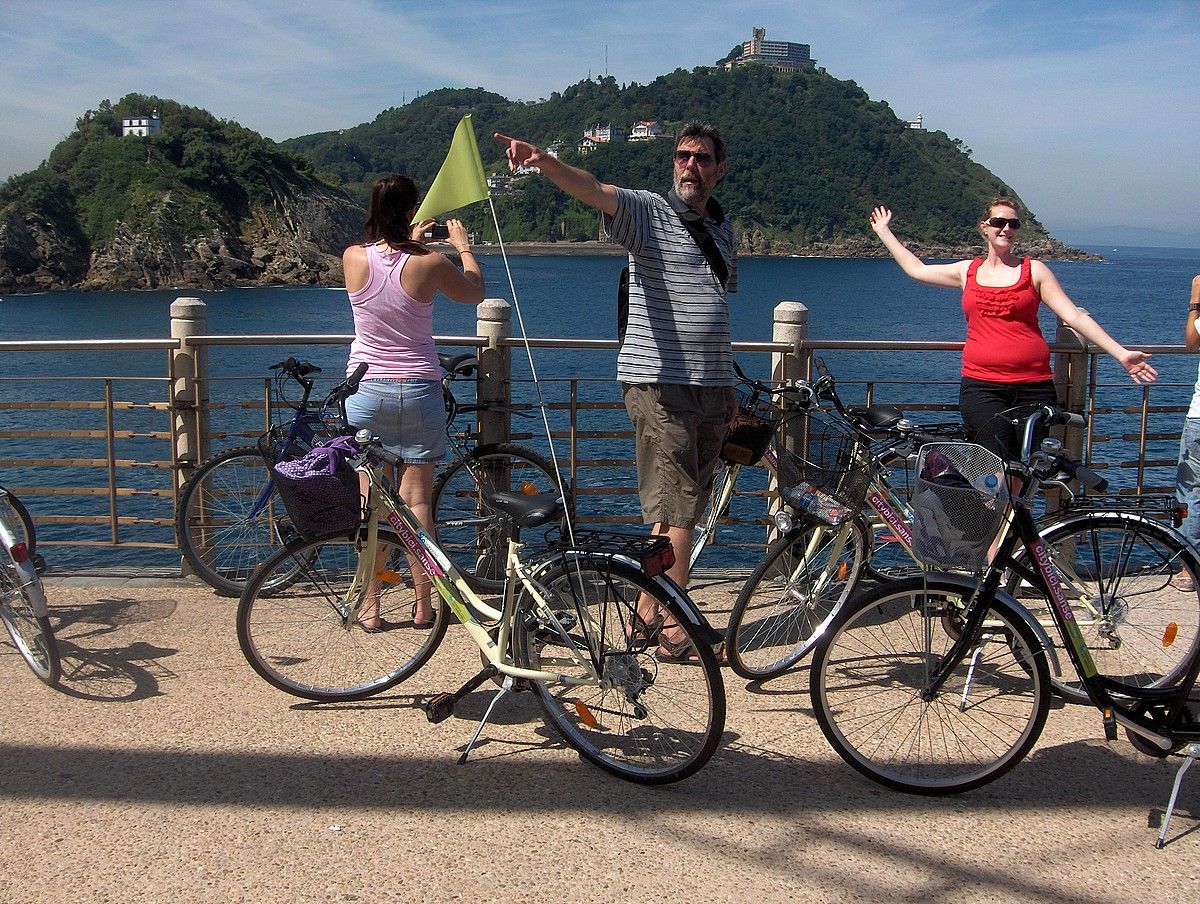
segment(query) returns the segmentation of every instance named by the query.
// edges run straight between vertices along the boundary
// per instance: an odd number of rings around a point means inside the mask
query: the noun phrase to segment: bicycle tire
[[[998,779],[1023,759],[1044,729],[1051,693],[1045,654],[1036,632],[1013,605],[997,598],[990,607],[978,645],[956,667],[936,695],[927,700],[924,691],[929,668],[946,654],[955,638],[944,629],[944,612],[965,609],[975,590],[973,583],[932,576],[891,581],[863,593],[841,613],[814,652],[810,676],[811,698],[819,726],[834,750],[854,769],[876,782],[907,793],[939,795],[968,791]]]
[[[532,493],[558,493],[558,486],[553,465],[536,452],[514,444],[501,443],[478,446],[454,461],[436,479],[432,496],[432,513],[439,545],[473,589],[482,593],[494,593],[504,587],[508,535],[506,531],[507,519],[499,513],[487,508],[481,493],[481,486],[496,490],[516,489]],[[569,512],[571,501],[571,488],[566,486],[566,501]]]
[[[713,648],[699,639],[661,585],[636,568],[605,556],[583,557],[555,563],[537,577],[571,642],[600,665],[604,680],[600,686],[537,683],[533,684],[548,723],[587,761],[620,778],[640,784],[657,785],[682,780],[699,770],[717,749],[724,727],[726,706],[723,681]],[[512,639],[514,658],[522,667],[579,676],[584,670],[571,662],[566,641],[526,594],[518,601]],[[657,657],[658,632],[645,636],[632,630],[640,596],[652,598],[676,625],[684,629],[690,662],[664,661]]]
[[[247,661],[260,676],[276,688],[302,698],[319,701],[343,701],[364,698],[388,689],[414,675],[432,656],[444,636],[448,622],[445,605],[435,590],[431,595],[438,616],[432,629],[417,629],[412,620],[414,597],[411,574],[395,572],[388,576],[382,588],[380,610],[388,629],[370,632],[344,617],[339,607],[346,600],[358,563],[358,541],[343,534],[333,534],[309,540],[298,538],[271,556],[249,581],[239,603],[237,615],[238,643]],[[393,533],[380,530],[379,542],[397,546],[401,542]],[[298,573],[283,588],[276,575]]]
[[[176,534],[179,547],[191,571],[221,594],[239,597],[256,569],[280,548],[295,532],[271,480],[270,467],[255,446],[239,446],[224,450],[205,460],[190,477],[181,490],[176,517]],[[276,574],[278,586],[283,587],[300,572],[298,567],[294,575]],[[259,500],[266,489],[270,493],[264,506]]]
[[[855,589],[861,574],[870,540],[865,524],[858,519],[851,519],[837,529],[811,520],[804,522],[773,542],[742,588],[732,610],[726,634],[726,649],[731,669],[746,680],[765,680],[784,673],[807,655]]]
[[[1065,580],[1074,620],[1101,676],[1136,689],[1177,683],[1200,646],[1200,580],[1200,561],[1186,540],[1165,525],[1134,513],[1083,513],[1041,531],[1055,565]],[[1060,672],[1051,676],[1054,689],[1070,702],[1091,703],[1056,630],[1049,632]],[[1044,597],[1012,572],[1005,579],[1006,590],[1042,618],[1049,618]],[[1180,589],[1180,577],[1190,573],[1194,589]],[[1017,560],[1029,568],[1028,552],[1021,550]]]
[[[9,548],[16,542],[16,528],[12,527],[6,515],[1,515],[0,535],[0,617],[18,653],[38,679],[50,686],[56,685],[61,675],[61,663],[57,643],[48,617],[37,613],[44,610],[44,592],[30,556],[19,563]],[[34,594],[40,597],[35,603]]]

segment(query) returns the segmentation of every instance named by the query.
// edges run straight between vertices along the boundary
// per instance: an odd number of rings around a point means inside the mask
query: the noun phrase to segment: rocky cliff
[[[344,195],[311,180],[303,183],[273,186],[271,202],[252,205],[248,215],[236,223],[210,213],[169,191],[139,208],[138,217],[115,222],[109,240],[91,244],[67,226],[10,210],[0,224],[0,294],[60,289],[131,290],[182,287],[210,289],[241,285],[338,285],[342,283],[341,251],[360,236],[364,212]]]

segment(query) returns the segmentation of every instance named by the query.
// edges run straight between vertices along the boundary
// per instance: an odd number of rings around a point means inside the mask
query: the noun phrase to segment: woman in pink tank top
[[[1014,245],[1020,225],[1017,203],[1007,198],[998,198],[988,204],[978,227],[987,244],[987,256],[948,264],[926,264],[904,246],[891,231],[892,212],[884,206],[876,207],[869,218],[872,228],[906,274],[917,281],[933,286],[960,289],[967,328],[960,392],[960,411],[972,440],[1011,460],[1020,453],[1017,435],[1006,414],[1016,409],[1058,404],[1049,363],[1049,348],[1038,326],[1039,304],[1045,304],[1064,323],[1117,360],[1137,384],[1154,382],[1158,373],[1148,362],[1149,354],[1121,346],[1089,315],[1071,301],[1045,263],[1016,255]]]
[[[427,532],[434,533],[431,502],[434,466],[445,451],[445,412],[440,380],[441,372],[432,338],[432,305],[438,291],[455,302],[475,304],[483,300],[484,286],[480,266],[472,253],[466,231],[460,220],[448,220],[449,242],[461,256],[461,272],[450,259],[425,247],[423,237],[433,220],[412,224],[420,194],[408,177],[393,175],[378,180],[373,187],[365,228],[366,242],[348,247],[343,255],[345,279],[355,321],[355,338],[351,346],[347,373],[364,361],[369,367],[357,393],[346,402],[349,419],[356,427],[369,429],[402,461],[395,479],[401,495]],[[377,603],[362,608],[360,625],[369,632],[407,627],[429,629],[434,623],[430,582],[414,560],[409,561],[415,592],[411,623],[390,623],[381,617]]]

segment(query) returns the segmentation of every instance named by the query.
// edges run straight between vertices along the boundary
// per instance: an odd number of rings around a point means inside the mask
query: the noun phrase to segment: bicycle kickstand
[[[494,665],[489,665],[455,692],[439,694],[426,703],[425,709],[428,720],[433,723],[438,723],[449,717],[460,699],[473,691],[486,681],[494,677],[498,672]],[[496,705],[503,696],[513,690],[515,680],[510,676],[505,676],[502,685],[490,702],[473,736],[458,761],[460,765],[465,764],[470,752],[476,744]]]
[[[1189,743],[1185,752],[1185,759],[1177,771],[1169,801],[1166,808],[1158,837],[1155,843],[1156,849],[1162,849],[1165,845],[1165,841],[1179,791],[1185,774],[1194,762],[1200,758],[1200,743]]]

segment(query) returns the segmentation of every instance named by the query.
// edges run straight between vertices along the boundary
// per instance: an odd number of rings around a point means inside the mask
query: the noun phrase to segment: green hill
[[[720,128],[730,150],[730,172],[717,196],[738,225],[747,250],[787,247],[802,250],[832,246],[874,254],[880,249],[866,222],[871,207],[883,202],[902,212],[902,234],[921,247],[974,247],[980,242],[975,225],[987,200],[1015,190],[973,160],[961,142],[941,133],[909,129],[884,102],[872,101],[854,82],[838,80],[821,71],[781,73],[758,66],[728,70],[716,69],[678,70],[647,85],[619,86],[613,78],[584,81],[535,104],[513,102],[481,89],[443,89],[382,113],[372,122],[339,132],[311,135],[284,142],[285,146],[310,158],[315,168],[337,177],[350,194],[362,200],[372,180],[384,172],[402,172],[426,187],[435,175],[460,115],[471,111],[485,167],[490,172],[505,171],[501,145],[490,139],[496,130],[544,145],[559,139],[569,147],[562,158],[585,166],[603,180],[632,187],[669,188],[669,146],[661,141],[602,144],[582,161],[573,149],[588,125],[609,124],[627,130],[637,121],[658,119],[670,134],[689,119],[705,119]],[[518,180],[515,193],[497,198],[497,210],[506,240],[575,240],[596,237],[599,218],[536,176]],[[494,238],[489,216],[478,210],[466,212],[472,226]],[[1048,238],[1036,218],[1029,217],[1028,241]]]
[[[0,292],[75,286],[98,288],[208,287],[265,281],[318,283],[331,271],[340,276],[340,250],[358,233],[362,211],[342,192],[311,173],[308,160],[239,125],[170,100],[133,94],[114,104],[104,102],[78,119],[75,130],[54,148],[39,169],[11,178],[0,187]],[[147,137],[122,137],[121,118],[149,115],[153,109],[160,113],[161,131]]]

